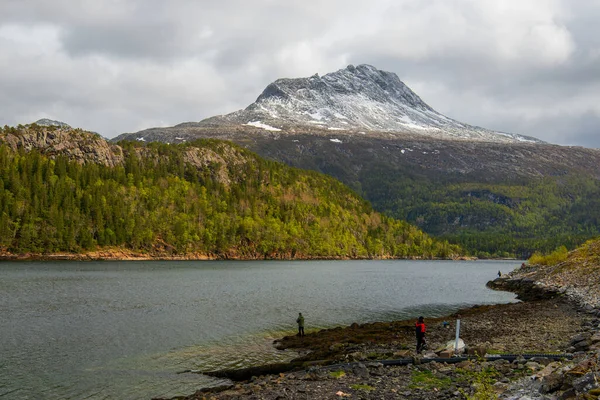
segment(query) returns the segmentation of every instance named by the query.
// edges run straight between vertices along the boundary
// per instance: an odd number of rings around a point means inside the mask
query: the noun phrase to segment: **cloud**
[[[56,118],[112,137],[120,133],[192,121],[242,108],[254,101],[268,83],[282,77],[297,77],[328,73],[352,64],[368,63],[396,73],[428,103],[450,117],[476,125],[534,136],[551,142],[597,146],[593,135],[600,110],[600,38],[596,27],[600,12],[600,3],[581,0],[436,0],[312,1],[291,0],[286,2],[226,0],[188,1],[131,0],[85,1],[5,0],[0,13],[0,124],[26,123],[41,117]]]

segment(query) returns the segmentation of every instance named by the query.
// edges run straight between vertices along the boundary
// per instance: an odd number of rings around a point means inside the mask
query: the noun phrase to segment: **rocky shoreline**
[[[429,351],[422,355],[415,354],[414,321],[383,322],[323,330],[302,337],[290,336],[275,341],[275,347],[297,351],[301,355],[290,364],[258,367],[241,373],[228,385],[203,389],[189,396],[175,397],[180,400],[215,399],[332,399],[347,398],[370,399],[571,399],[594,399],[600,395],[597,369],[600,353],[600,311],[573,290],[549,279],[537,280],[547,276],[537,268],[525,267],[488,283],[488,287],[516,292],[523,303],[473,307],[443,318],[427,318]],[[454,322],[461,319],[461,336],[467,347],[463,358],[443,359],[447,355],[441,351],[446,343],[454,338]],[[219,371],[216,376],[226,377],[236,371]],[[408,361],[403,365],[385,365],[399,359]],[[500,354],[516,354],[521,356],[503,358]],[[443,321],[449,322],[449,328],[444,327]]]

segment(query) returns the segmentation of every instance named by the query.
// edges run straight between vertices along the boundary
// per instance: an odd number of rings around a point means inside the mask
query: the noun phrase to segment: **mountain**
[[[437,138],[477,140],[508,143],[513,142],[542,143],[539,139],[516,134],[497,132],[459,122],[441,114],[428,105],[393,73],[379,70],[369,65],[360,65],[356,67],[350,65],[346,68],[320,77],[316,74],[308,78],[288,79],[279,79],[268,85],[256,101],[245,109],[223,116],[212,117],[197,123],[186,123],[180,127],[231,127],[248,126],[282,134],[304,130],[331,134],[336,131],[396,133],[409,133]],[[136,139],[154,140],[145,136],[150,130],[134,134]]]
[[[156,128],[121,135],[113,140],[180,142],[204,138],[214,138],[233,141],[269,159],[278,160],[295,167],[323,172],[340,180],[372,203],[375,210],[417,225],[428,233],[464,246],[474,254],[485,257],[490,255],[528,257],[535,250],[549,251],[562,243],[572,247],[600,233],[600,150],[553,145],[526,136],[496,132],[458,122],[439,114],[425,103],[393,74],[367,65],[348,68],[320,77],[278,80],[268,86],[253,104],[242,110],[196,122],[183,123],[170,128]]]
[[[149,257],[228,258],[253,259],[332,258],[416,258],[451,257],[461,253],[458,247],[434,240],[414,226],[376,213],[369,204],[341,183],[326,175],[291,168],[281,163],[266,160],[230,142],[206,140],[178,145],[132,142],[119,145],[109,144],[98,135],[80,130],[32,124],[25,126],[0,128],[0,259],[15,254],[34,253],[39,256],[61,252],[72,254],[102,251],[88,257],[120,257],[133,251]]]
[[[393,73],[379,70],[369,65],[350,66],[346,68],[320,77],[316,74],[308,78],[288,79],[280,79],[268,85],[255,102],[243,110],[221,117],[205,120],[205,123],[237,123],[253,125],[265,129],[284,129],[300,125],[311,126],[318,129],[337,130],[399,132],[419,134],[440,138],[479,140],[499,142],[542,142],[537,139],[520,135],[496,132],[462,123],[447,117],[436,111],[428,105]]]
[[[44,118],[45,119],[40,119],[34,122],[34,124],[41,126],[54,126],[59,127],[64,129],[68,129],[72,127],[66,123],[60,121],[48,119]]]

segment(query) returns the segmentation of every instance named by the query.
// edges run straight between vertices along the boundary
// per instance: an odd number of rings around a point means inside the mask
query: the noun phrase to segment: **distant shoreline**
[[[321,260],[440,260],[469,261],[479,260],[474,257],[460,257],[452,259],[448,258],[421,258],[417,257],[399,258],[385,256],[381,257],[336,257],[314,256],[301,256],[287,257],[283,255],[263,256],[265,255],[248,256],[244,256],[221,254],[214,254],[194,253],[174,255],[160,254],[152,254],[137,252],[131,250],[115,249],[107,249],[84,253],[22,253],[16,254],[5,251],[0,251],[0,261],[223,261],[227,260],[234,261],[298,261]],[[494,260],[511,260],[503,258]]]

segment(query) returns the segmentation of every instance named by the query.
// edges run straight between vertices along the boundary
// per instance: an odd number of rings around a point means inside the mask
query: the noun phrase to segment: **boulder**
[[[570,345],[575,346],[576,343],[586,340],[591,337],[589,333],[579,333],[571,338]]]
[[[467,353],[470,355],[476,355],[474,356],[484,357],[487,352],[487,350],[486,346],[480,345],[472,347],[470,347],[468,348]]]
[[[363,378],[368,378],[369,376],[369,372],[365,364],[361,363],[360,363],[353,367],[352,372],[357,376]]]
[[[590,345],[590,344],[587,340],[583,340],[581,341],[576,343],[572,346],[574,347],[576,351],[585,351],[589,349]]]
[[[563,383],[563,375],[558,373],[552,373],[544,377],[542,381],[542,384],[540,388],[540,393],[545,394],[554,392],[560,389]]]
[[[455,350],[456,345],[456,341],[454,340],[448,341],[443,347],[442,351],[446,350],[451,351],[454,355],[454,353],[459,354],[463,353],[465,350],[465,344],[463,340],[459,338],[458,341],[458,346]]]
[[[557,362],[551,362],[550,364],[546,365],[543,369],[536,373],[535,377],[538,379],[542,379],[550,375],[556,371],[557,369],[561,367],[561,364]]]
[[[444,350],[440,352],[439,355],[440,358],[451,358],[453,354],[453,351],[448,350]]]
[[[596,332],[593,336],[590,337],[589,341],[592,343],[596,343],[600,342],[600,332]]]
[[[596,378],[594,372],[589,372],[583,376],[574,380],[572,384],[574,389],[578,392],[581,393],[589,391],[591,389],[596,388],[599,386]]]

